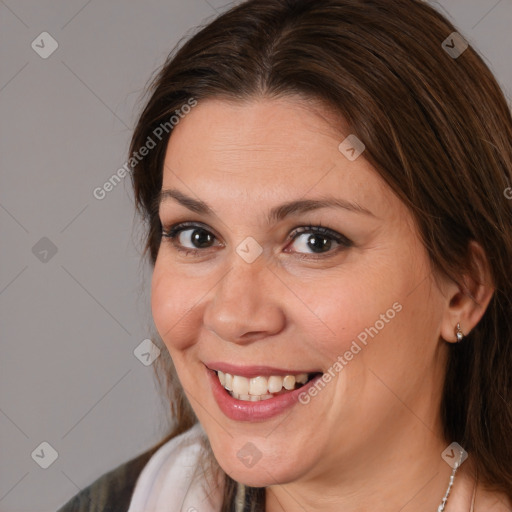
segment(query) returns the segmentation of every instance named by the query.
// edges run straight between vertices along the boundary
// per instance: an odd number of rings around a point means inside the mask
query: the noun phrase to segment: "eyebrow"
[[[286,202],[271,209],[267,215],[266,220],[270,224],[280,221],[289,216],[323,208],[333,207],[340,208],[353,212],[376,217],[371,211],[356,203],[330,196],[323,196],[315,199],[302,199]],[[162,189],[156,198],[155,203],[157,211],[163,202],[173,199],[183,206],[193,212],[207,216],[211,216],[215,215],[214,210],[206,203],[200,200],[188,196],[176,189]]]

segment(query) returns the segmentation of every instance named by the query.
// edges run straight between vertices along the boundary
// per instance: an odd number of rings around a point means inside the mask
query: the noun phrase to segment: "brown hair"
[[[482,319],[462,343],[451,345],[441,406],[445,439],[457,442],[473,455],[479,478],[490,490],[504,492],[512,501],[512,201],[504,196],[512,182],[512,119],[505,97],[488,67],[471,46],[455,59],[441,45],[456,29],[445,17],[421,0],[249,0],[233,8],[210,22],[170,55],[148,89],[150,97],[140,117],[131,141],[130,154],[138,150],[162,123],[191,99],[221,98],[244,101],[260,95],[267,98],[298,95],[306,99],[318,100],[345,118],[351,130],[366,146],[364,156],[410,210],[419,227],[420,235],[435,269],[460,284],[464,274],[474,275],[468,244],[473,239],[483,247],[488,259],[495,292]],[[137,210],[146,221],[145,250],[154,266],[161,239],[161,226],[155,200],[161,188],[164,157],[171,129],[142,161],[131,168]],[[159,445],[191,426],[197,421],[175,376],[167,350],[163,348],[160,368],[176,422],[175,428]],[[227,474],[223,511],[233,510],[236,484]],[[247,501],[259,510],[264,510],[265,489],[251,489]]]

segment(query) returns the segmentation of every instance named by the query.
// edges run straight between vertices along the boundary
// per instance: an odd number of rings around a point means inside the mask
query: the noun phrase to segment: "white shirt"
[[[141,472],[136,483],[129,507],[128,512],[219,512],[221,508],[223,492],[223,481],[219,475],[220,481],[213,478],[210,471],[206,471],[203,465],[206,435],[199,422],[187,431],[175,437],[162,446],[155,452]]]

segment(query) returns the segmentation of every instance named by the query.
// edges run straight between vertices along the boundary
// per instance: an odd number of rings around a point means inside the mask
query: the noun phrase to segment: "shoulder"
[[[180,462],[183,452],[183,447],[194,445],[197,450],[197,443],[202,431],[201,426],[197,423],[187,430],[183,431],[176,430],[150,449],[105,473],[65,503],[57,512],[128,512],[137,483],[142,479],[150,480],[154,478],[155,468],[159,467],[163,461]]]
[[[151,457],[155,450],[153,448],[122,464],[101,476],[91,484],[76,495],[60,508],[57,512],[125,512],[128,510],[133,490],[140,473]]]

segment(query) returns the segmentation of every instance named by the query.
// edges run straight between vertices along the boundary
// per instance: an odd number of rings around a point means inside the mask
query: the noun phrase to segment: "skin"
[[[451,441],[442,437],[439,410],[448,343],[455,342],[454,328],[459,321],[466,335],[482,317],[494,290],[466,275],[466,284],[479,304],[469,299],[455,283],[434,275],[409,211],[363,156],[350,162],[337,147],[351,132],[343,121],[318,104],[295,97],[283,99],[256,98],[241,103],[215,99],[200,102],[175,128],[167,149],[162,189],[173,188],[209,204],[216,214],[210,216],[194,213],[172,199],[162,202],[159,213],[164,228],[182,222],[201,222],[213,237],[206,248],[192,244],[194,228],[187,227],[174,241],[181,247],[203,251],[195,255],[181,254],[167,237],[162,240],[152,279],[152,307],[155,324],[173,359],[180,380],[221,467],[236,480],[252,486],[267,486],[267,511],[435,511],[447,487],[451,469],[440,456]],[[396,302],[403,307],[307,405],[298,404],[271,420],[241,423],[227,418],[219,409],[204,373],[203,362],[216,360],[241,365],[264,365],[290,369],[328,370],[364,329],[374,325]],[[273,206],[295,199],[314,198],[328,194],[357,203],[371,211],[371,215],[331,207],[299,214],[267,226],[265,216]],[[340,247],[334,240],[318,260],[307,242],[313,233],[302,234],[293,240],[287,238],[297,227],[322,224],[352,240],[351,247]],[[468,510],[473,486],[471,456],[459,469],[446,511]],[[236,253],[236,247],[248,236],[255,238],[264,252],[250,265]],[[236,454],[249,441],[261,452],[261,460],[247,468]],[[480,281],[486,283],[486,259],[475,243],[474,255],[482,261]]]

